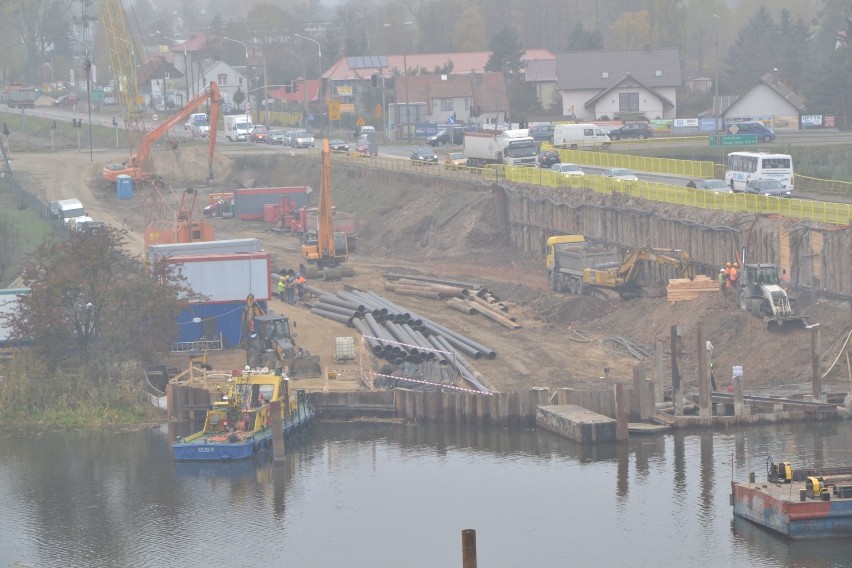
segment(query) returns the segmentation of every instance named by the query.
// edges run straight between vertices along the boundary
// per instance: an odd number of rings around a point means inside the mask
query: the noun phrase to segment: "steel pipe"
[[[348,325],[352,325],[352,317],[348,317],[340,314],[314,307],[310,311],[314,314],[319,315],[322,317]]]

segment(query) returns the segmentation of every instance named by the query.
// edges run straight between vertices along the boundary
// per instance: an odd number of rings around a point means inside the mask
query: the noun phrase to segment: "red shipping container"
[[[263,221],[266,223],[272,223],[278,220],[280,213],[280,209],[278,204],[265,204],[263,207]]]

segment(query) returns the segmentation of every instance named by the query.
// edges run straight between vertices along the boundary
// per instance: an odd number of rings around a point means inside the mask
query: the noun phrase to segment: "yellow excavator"
[[[678,249],[639,248],[631,252],[620,262],[617,249],[607,247],[595,247],[581,235],[563,235],[550,237],[547,242],[546,251],[547,276],[552,290],[572,293],[576,295],[590,295],[604,299],[617,298],[628,299],[646,295],[646,290],[639,281],[641,275],[640,261],[646,261],[675,267],[679,277],[693,278],[693,269],[690,255],[685,251]]]

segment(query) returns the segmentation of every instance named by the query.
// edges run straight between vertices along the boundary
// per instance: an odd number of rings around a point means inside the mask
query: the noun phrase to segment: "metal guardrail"
[[[567,176],[552,170],[538,168],[501,166],[481,168],[471,168],[464,166],[452,166],[442,163],[435,165],[420,165],[404,159],[360,156],[356,154],[335,153],[334,159],[351,164],[360,164],[368,167],[479,182],[510,181],[559,189],[589,189],[601,193],[616,192],[653,201],[731,212],[778,215],[796,219],[806,219],[834,225],[852,224],[852,204],[770,197],[748,194],[719,193],[680,186],[642,181],[634,182],[621,182],[599,176]],[[649,159],[659,161],[647,163],[659,167],[680,167],[683,175],[694,175],[698,177],[712,177],[713,162]],[[584,159],[601,161],[603,156],[612,156],[608,153],[565,150],[559,150],[564,161],[588,164]],[[701,174],[686,173],[691,168],[701,168]],[[635,165],[613,166],[604,167],[627,167],[642,171]],[[320,152],[314,148],[309,155],[319,156]],[[710,175],[706,175],[704,168],[710,168]]]
[[[699,178],[714,178],[714,163],[709,161],[700,161],[639,156],[630,154],[619,154],[608,152],[601,152],[563,149],[558,151],[562,162],[605,168],[626,168],[644,172],[676,175]]]

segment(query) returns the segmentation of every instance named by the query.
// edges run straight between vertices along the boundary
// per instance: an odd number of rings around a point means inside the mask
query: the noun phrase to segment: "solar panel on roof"
[[[348,67],[352,70],[370,68],[384,68],[388,67],[388,61],[386,56],[358,56],[347,58]]]

